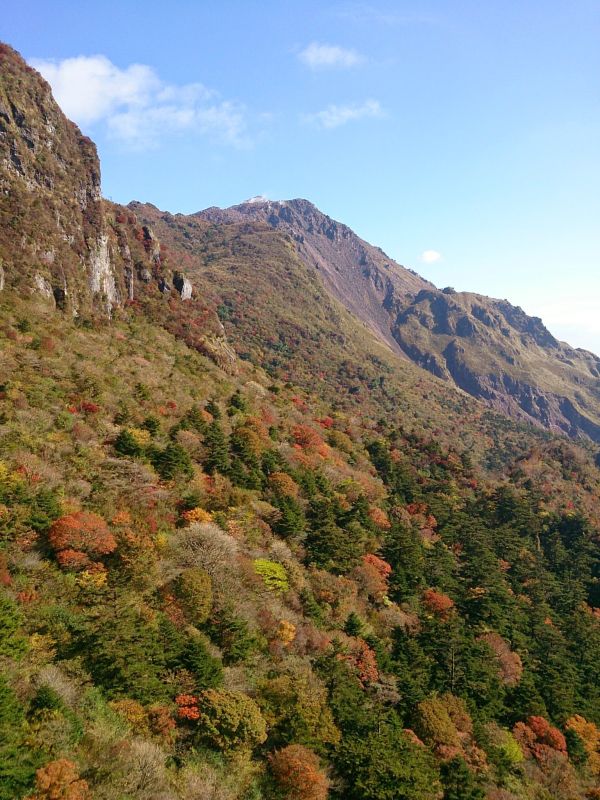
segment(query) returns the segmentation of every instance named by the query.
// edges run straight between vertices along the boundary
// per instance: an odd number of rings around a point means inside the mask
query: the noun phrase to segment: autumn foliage
[[[318,757],[309,749],[301,745],[294,744],[274,752],[270,757],[270,769],[276,784],[285,794],[287,800],[325,800],[328,795],[329,782],[326,775],[320,768]]]
[[[373,554],[367,554],[362,557],[362,562],[356,570],[356,575],[365,592],[376,602],[381,602],[386,597],[388,590],[388,580],[392,570],[391,566],[384,560]]]
[[[48,538],[50,544],[56,553],[58,561],[63,567],[71,569],[80,569],[85,567],[92,559],[112,553],[117,548],[117,543],[105,520],[97,514],[89,512],[77,512],[57,519],[50,528]]]
[[[513,729],[514,736],[526,756],[530,755],[540,762],[546,761],[550,750],[566,754],[567,746],[564,735],[543,717],[539,716],[529,716],[525,722],[518,722]]]
[[[596,776],[600,777],[600,731],[596,724],[586,720],[582,715],[575,715],[567,720],[566,726],[567,730],[573,731],[579,736],[588,757],[588,763],[590,771]]]
[[[423,594],[423,602],[429,612],[443,619],[447,618],[454,607],[454,601],[449,597],[443,593],[439,592],[432,588],[428,588]]]
[[[297,498],[299,494],[299,486],[287,473],[281,472],[272,472],[269,477],[269,485],[270,487],[276,495],[286,497]]]
[[[379,677],[379,673],[375,653],[363,639],[357,639],[351,648],[349,653],[342,658],[354,668],[360,681],[363,686],[376,682]]]
[[[293,430],[293,437],[296,444],[305,449],[316,449],[324,444],[323,440],[317,431],[309,426],[305,425],[296,425]]]
[[[499,675],[503,683],[508,686],[513,686],[519,683],[523,672],[523,667],[521,659],[519,655],[511,650],[508,642],[495,632],[490,632],[481,636],[480,640],[486,643],[493,652],[497,660]]]
[[[37,771],[36,776],[36,792],[27,800],[89,800],[91,796],[87,782],[80,778],[76,765],[65,757],[51,762]]]

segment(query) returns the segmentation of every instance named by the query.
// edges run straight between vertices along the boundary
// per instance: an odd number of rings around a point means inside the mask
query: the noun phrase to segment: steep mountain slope
[[[329,218],[304,199],[278,202],[257,199],[225,210],[212,208],[190,216],[159,214],[155,208],[131,204],[141,217],[157,225],[169,222],[160,229],[173,246],[197,258],[192,268],[196,282],[215,277],[208,230],[211,238],[221,224],[237,225],[243,239],[255,225],[265,225],[290,238],[300,259],[312,274],[322,304],[327,295],[339,301],[352,315],[395,353],[407,357],[416,364],[514,419],[527,421],[567,435],[600,441],[600,357],[557,341],[536,318],[528,317],[522,310],[504,301],[437,288],[356,236],[349,228]],[[268,255],[252,269],[255,285],[272,288],[283,297],[283,291]],[[309,293],[291,290],[285,297],[284,306],[297,309],[299,319],[310,317]],[[221,275],[217,285],[225,291],[234,287],[230,280],[239,281],[243,267],[240,261],[235,275]],[[252,306],[264,304],[264,299],[253,297]],[[176,227],[187,232],[185,236],[176,235]],[[207,221],[214,224],[209,230],[201,224]],[[259,278],[261,268],[268,274]]]
[[[392,351],[373,325],[362,322],[301,257],[289,233],[258,220],[222,222],[165,214],[150,205],[125,208],[103,201],[93,221],[71,200],[87,180],[79,135],[58,112],[44,86],[11,50],[0,68],[15,108],[2,131],[5,152],[21,153],[24,131],[42,131],[47,118],[62,126],[46,150],[34,174],[44,202],[39,223],[22,171],[5,168],[4,196],[14,211],[0,242],[7,280],[0,294],[0,800],[451,800],[594,800],[600,778],[600,473],[592,447],[512,422]],[[93,282],[97,238],[105,238],[106,270],[118,292],[111,298]],[[35,275],[49,281],[67,277],[65,297],[48,292]],[[426,289],[414,285],[404,301],[420,309]],[[52,247],[56,258],[48,264],[37,257]],[[72,160],[51,157],[64,145]]]
[[[555,339],[538,318],[532,318],[506,301],[495,300],[475,294],[432,290],[425,290],[399,310],[393,325],[393,337],[413,360],[441,378],[452,381],[461,388],[510,416],[540,423],[551,430],[600,441],[600,358],[592,353],[572,347]]]
[[[129,209],[158,238],[169,260],[185,270],[201,299],[217,309],[228,338],[241,358],[265,368],[272,376],[317,392],[334,407],[376,419],[386,416],[400,421],[405,430],[430,431],[443,443],[461,441],[476,460],[495,468],[529,447],[534,438],[541,442],[546,434],[513,424],[499,415],[485,411],[484,406],[450,384],[437,379],[392,350],[371,329],[328,292],[315,269],[300,259],[293,240],[284,232],[262,223],[233,222],[212,224],[194,216],[173,215],[151,206],[132,202]]]
[[[226,209],[210,208],[192,216],[214,222],[260,221],[290,235],[302,260],[316,270],[328,291],[393,349],[398,352],[398,347],[390,331],[389,313],[399,300],[414,296],[423,289],[435,287],[412,271],[400,266],[379,249],[362,240],[347,226],[326,216],[307,200],[299,199],[282,202],[274,202],[257,198],[249,202]]]
[[[31,296],[49,308],[57,308],[76,317],[83,324],[94,317],[109,318],[128,304],[142,301],[152,308],[156,321],[181,334],[188,342],[232,371],[236,357],[225,340],[223,328],[214,310],[193,294],[191,284],[181,272],[172,269],[160,243],[149,229],[143,227],[132,212],[107,202],[101,198],[100,168],[95,145],[66,118],[54,100],[49,85],[10,46],[0,45],[0,270],[0,290]]]

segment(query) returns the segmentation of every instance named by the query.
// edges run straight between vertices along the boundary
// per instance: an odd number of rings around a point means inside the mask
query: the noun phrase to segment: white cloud
[[[335,45],[312,42],[298,54],[299,59],[306,65],[312,69],[318,69],[334,67],[349,68],[363,63],[365,59],[361,54],[354,50],[345,48]]]
[[[379,118],[384,116],[384,112],[379,102],[371,99],[360,105],[356,104],[348,105],[337,105],[331,104],[327,108],[315,113],[303,115],[304,120],[325,129],[333,129],[351,122],[365,118]]]
[[[422,252],[419,259],[422,263],[428,264],[432,264],[437,262],[442,259],[442,254],[434,249],[429,249]]]
[[[61,61],[35,60],[30,61],[51,85],[55,98],[67,116],[84,128],[103,123],[112,137],[132,147],[153,147],[166,135],[181,132],[194,132],[208,135],[235,146],[243,146],[249,143],[246,134],[246,114],[243,106],[220,98],[216,92],[199,83],[173,85],[163,82],[152,68],[146,65],[134,64],[122,69],[113,64],[105,55],[71,57]]]

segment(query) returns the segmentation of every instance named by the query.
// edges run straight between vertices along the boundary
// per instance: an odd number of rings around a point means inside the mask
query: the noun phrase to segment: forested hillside
[[[0,293],[0,800],[547,800],[592,800],[600,797],[600,471],[595,447],[509,420],[406,361],[357,325],[339,300],[322,295],[292,244],[269,227],[200,221],[193,235],[184,223],[176,236],[196,235],[206,249],[206,273],[190,282],[191,264],[136,210],[102,202],[91,233],[65,240],[80,214],[61,197],[59,215],[34,202],[39,183],[3,159],[2,286]],[[62,121],[41,80],[7,47],[0,59],[11,99],[0,115],[2,153],[18,152],[26,136],[37,170],[50,163],[67,187],[70,163],[50,140],[35,137],[48,102],[58,139]],[[291,287],[304,294],[305,317],[282,301]],[[101,270],[86,245],[99,234],[106,257]],[[271,269],[271,306],[260,297]],[[27,199],[26,225],[19,215],[19,192]],[[36,206],[44,219],[39,234],[32,223]],[[86,144],[84,154],[96,173],[95,153]],[[237,296],[229,282],[239,269]]]

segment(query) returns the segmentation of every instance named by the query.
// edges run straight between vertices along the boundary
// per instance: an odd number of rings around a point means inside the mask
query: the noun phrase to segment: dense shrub
[[[228,753],[237,750],[251,750],[264,742],[267,736],[266,724],[259,708],[253,700],[243,693],[223,690],[207,690],[201,694],[198,700],[198,736],[215,747]]]
[[[175,583],[176,594],[183,608],[191,622],[196,625],[200,625],[207,621],[211,611],[213,601],[212,580],[206,571],[200,567],[195,567],[183,571]]]
[[[269,759],[271,772],[276,784],[289,800],[326,800],[328,793],[329,781],[320,766],[318,757],[307,748],[301,745],[290,745],[282,749],[274,752]]]
[[[52,524],[48,536],[50,544],[57,553],[67,550],[82,552],[92,557],[98,557],[112,553],[117,547],[116,539],[110,531],[107,524],[103,518],[93,512],[77,512],[72,514],[62,517]]]

